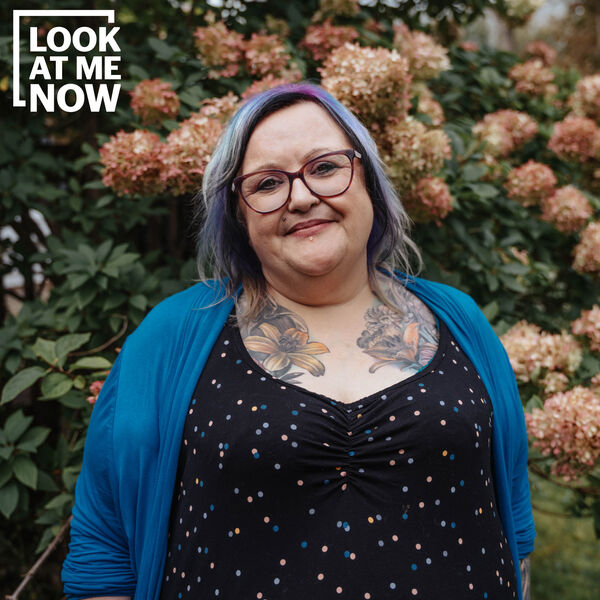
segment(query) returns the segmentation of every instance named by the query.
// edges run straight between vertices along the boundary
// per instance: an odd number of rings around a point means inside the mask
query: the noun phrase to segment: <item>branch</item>
[[[20,594],[31,580],[37,571],[56,547],[61,540],[69,526],[72,520],[72,516],[71,515],[62,526],[60,530],[40,557],[30,569],[13,594],[5,596],[5,600],[17,600]]]
[[[543,514],[560,517],[567,518],[573,517],[573,515],[571,514],[566,514],[545,509],[543,509],[536,505],[535,503],[531,502],[533,509]]]
[[[536,474],[558,486],[563,487],[578,492],[589,495],[595,498],[600,498],[600,489],[593,487],[571,485],[567,483],[559,481],[545,473],[538,465],[530,461],[529,468]]]
[[[123,324],[119,332],[112,337],[107,341],[101,345],[89,350],[74,352],[69,353],[69,356],[79,356],[88,355],[91,353],[96,353],[102,351],[111,345],[119,339],[124,334],[127,329],[128,325],[128,318],[124,315],[116,314],[110,316],[117,316],[123,319]]]

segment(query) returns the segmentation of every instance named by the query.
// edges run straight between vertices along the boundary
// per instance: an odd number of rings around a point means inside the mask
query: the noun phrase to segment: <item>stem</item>
[[[13,594],[5,596],[5,600],[17,600],[20,594],[31,580],[35,574],[48,557],[54,550],[63,537],[71,522],[73,516],[70,516],[61,528],[57,534],[40,557],[29,570]]]

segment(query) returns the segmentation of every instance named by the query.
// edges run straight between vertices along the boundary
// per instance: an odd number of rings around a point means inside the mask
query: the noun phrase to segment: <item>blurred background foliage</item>
[[[578,80],[600,70],[600,5],[593,0],[568,1],[569,11],[548,16],[537,35],[558,51],[546,92],[524,93],[512,69],[526,60],[527,24],[540,0],[476,0],[467,2],[354,0],[258,1],[68,0],[5,2],[0,10],[0,209],[2,216],[0,280],[0,385],[3,389],[0,404],[0,592],[9,593],[68,520],[87,427],[95,399],[124,339],[158,301],[195,283],[193,193],[198,181],[178,190],[157,179],[142,193],[124,193],[119,170],[109,182],[116,133],[154,135],[162,145],[207,106],[206,101],[232,93],[239,96],[260,78],[249,64],[230,77],[213,77],[211,59],[200,50],[193,32],[219,22],[248,40],[253,33],[276,35],[290,59],[281,77],[320,80],[324,64],[331,72],[339,67],[327,56],[318,58],[305,42],[308,27],[325,23],[354,30],[354,41],[364,48],[396,49],[416,62],[419,47],[439,67],[424,83],[416,73],[404,73],[406,111],[371,120],[369,101],[354,109],[371,127],[416,223],[413,234],[426,259],[423,276],[459,287],[474,296],[500,335],[522,320],[541,329],[536,334],[553,350],[577,354],[574,366],[543,363],[524,366],[519,381],[527,414],[542,407],[553,390],[544,378],[551,370],[569,381],[562,387],[598,390],[599,352],[592,334],[578,336],[577,349],[563,336],[582,313],[598,303],[600,256],[584,258],[585,267],[574,268],[573,250],[581,242],[583,226],[599,220],[600,141],[595,156],[550,149],[557,127],[570,114]],[[123,88],[116,112],[34,113],[12,107],[12,10],[30,8],[116,8]],[[596,457],[580,479],[564,481],[552,467],[557,463],[532,444],[532,491],[540,535],[533,558],[533,597],[537,600],[559,597],[592,600],[600,587],[597,563],[600,529],[600,474]],[[553,189],[572,184],[583,194],[587,215],[573,230],[563,231],[543,213],[542,198],[530,203],[514,186],[527,184],[510,175],[531,160],[553,169]],[[66,552],[66,540],[62,540],[23,593],[22,598],[61,598],[60,565]],[[478,134],[477,126],[489,115],[507,110],[523,113],[536,124],[534,133],[508,150],[492,152],[494,133],[515,140],[519,129],[509,131],[502,117]],[[152,124],[143,123],[144,97],[140,109],[132,110],[130,93],[156,77],[169,86],[151,88],[175,110]],[[408,137],[421,143],[431,165],[414,181],[399,171],[410,162],[401,146]],[[94,19],[60,17],[29,21],[40,28],[98,26]],[[33,60],[22,39],[21,70],[30,68]],[[494,23],[501,49],[484,44]],[[410,32],[427,31],[432,42],[413,36]],[[76,80],[69,62],[64,82]],[[592,250],[600,248],[597,238],[591,238]]]

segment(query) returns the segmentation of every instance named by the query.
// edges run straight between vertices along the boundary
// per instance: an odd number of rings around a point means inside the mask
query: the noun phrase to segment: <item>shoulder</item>
[[[417,276],[408,276],[402,273],[396,272],[395,274],[401,283],[409,290],[414,292],[423,300],[427,303],[454,313],[458,316],[468,317],[473,318],[478,320],[482,318],[486,320],[481,310],[474,299],[467,293],[457,288],[450,285],[425,279]]]
[[[217,309],[222,305],[230,306],[232,301],[227,296],[224,283],[216,280],[200,281],[188,288],[164,299],[160,302],[147,314],[138,327],[130,337],[136,336],[140,338],[150,335],[171,334],[183,327],[189,319],[199,314],[211,314],[211,309]]]

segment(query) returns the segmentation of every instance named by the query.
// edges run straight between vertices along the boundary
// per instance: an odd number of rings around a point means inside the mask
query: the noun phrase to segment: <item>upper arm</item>
[[[472,298],[468,297],[475,315],[475,323],[480,330],[487,330],[490,335],[486,337],[493,346],[495,380],[494,387],[506,406],[502,406],[503,420],[506,424],[503,433],[504,441],[509,447],[504,449],[508,456],[509,468],[508,474],[509,478],[511,508],[519,558],[524,560],[533,550],[536,533],[532,510],[529,482],[528,461],[528,441],[523,408],[514,372],[504,347],[483,313]]]
[[[111,370],[94,407],[87,435],[82,470],[77,481],[70,535],[69,553],[63,565],[62,576],[65,593],[70,600],[80,600],[99,597],[124,598],[132,597],[135,591],[136,578],[132,567],[128,541],[119,512],[115,489],[112,438],[112,430],[120,367],[124,347]]]

